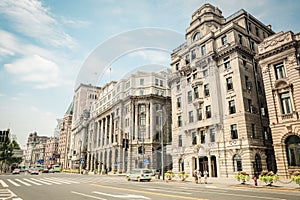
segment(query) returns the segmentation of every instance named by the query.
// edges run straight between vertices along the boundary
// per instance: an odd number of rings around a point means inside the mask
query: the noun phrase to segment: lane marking
[[[201,198],[189,197],[185,196],[181,196],[177,195],[169,194],[154,192],[147,191],[143,191],[132,189],[123,188],[111,186],[102,185],[98,184],[91,184],[91,185],[100,187],[104,188],[115,189],[115,190],[128,191],[138,193],[154,195],[168,197],[180,199],[198,200],[206,200],[208,199]]]
[[[80,182],[69,180],[62,180],[59,178],[51,177],[51,180],[53,180],[64,183],[68,182],[69,183],[80,183]]]
[[[61,184],[63,183],[56,182],[58,181],[50,180],[47,178],[42,179],[44,180],[51,183],[60,185]]]
[[[7,181],[8,181],[15,186],[21,186],[19,184],[11,180],[12,179],[7,179]]]
[[[0,180],[0,185],[1,183],[2,187],[8,187],[8,185],[2,180]]]
[[[159,191],[171,193],[175,193],[186,194],[190,195],[193,193],[184,192],[173,190],[167,189],[169,190],[165,190],[154,188],[143,188],[146,190],[155,191]]]
[[[17,181],[27,186],[31,186],[31,184],[27,184],[29,183],[23,181],[19,179],[14,179]]]
[[[99,197],[85,194],[73,191],[71,191],[71,193],[83,196],[92,198],[97,199],[104,200],[108,200],[100,197]]]
[[[100,194],[106,196],[118,198],[122,198],[137,199],[152,199],[141,195],[134,195],[130,194],[124,195],[116,195],[105,193],[94,191],[92,193]]]

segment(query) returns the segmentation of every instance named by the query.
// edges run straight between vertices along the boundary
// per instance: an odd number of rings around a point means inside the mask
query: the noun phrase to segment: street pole
[[[161,141],[161,170],[163,181],[164,179],[164,152],[163,147],[164,143],[163,130],[163,111],[161,110],[157,110],[157,112],[161,113],[160,116],[160,123],[161,135],[161,139],[160,137]]]

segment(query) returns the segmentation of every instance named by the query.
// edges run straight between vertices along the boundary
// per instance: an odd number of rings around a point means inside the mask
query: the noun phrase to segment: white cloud
[[[62,47],[66,46],[71,48],[77,45],[75,40],[69,35],[63,31],[58,22],[52,14],[49,9],[45,8],[42,3],[37,0],[24,0],[20,1],[10,0],[0,0],[0,11],[5,17],[9,19],[11,25],[14,29],[20,33],[33,38],[45,44],[50,45],[57,47]]]
[[[1,93],[0,92],[0,97],[7,96],[5,94]]]
[[[168,53],[164,51],[156,50],[158,51],[152,50],[140,50],[142,51],[137,51],[130,54],[128,54],[132,57],[138,57],[143,59],[152,63],[162,63],[160,64],[166,63],[170,63],[170,57],[169,53]]]
[[[60,76],[60,71],[57,65],[57,64],[52,61],[42,57],[38,55],[34,55],[32,56],[26,56],[13,62],[14,63],[6,64],[5,63],[4,68],[10,73],[18,75],[19,79],[18,80],[22,82],[25,82],[38,83],[35,87],[35,88],[42,89],[59,86],[61,81],[60,82],[59,74]]]

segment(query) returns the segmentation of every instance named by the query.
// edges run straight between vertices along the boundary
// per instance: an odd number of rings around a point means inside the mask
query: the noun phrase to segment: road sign
[[[146,164],[149,164],[150,162],[150,161],[146,159],[147,160],[144,160],[145,165]]]

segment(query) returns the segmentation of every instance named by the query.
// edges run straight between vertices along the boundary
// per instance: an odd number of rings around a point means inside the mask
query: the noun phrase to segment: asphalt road
[[[70,174],[57,173],[55,174],[25,175],[26,174],[14,175],[0,175],[0,200],[10,199],[13,200],[86,200],[94,199],[107,200],[118,200],[122,199],[135,200],[141,200],[145,199],[152,200],[170,200],[181,199],[194,200],[198,199],[235,200],[248,200],[252,199],[267,200],[300,200],[300,192],[282,191],[252,188],[241,188],[226,186],[222,187],[214,184],[195,184],[191,182],[164,182],[155,180],[150,182],[145,182],[127,181],[125,177],[115,176],[102,176]]]

